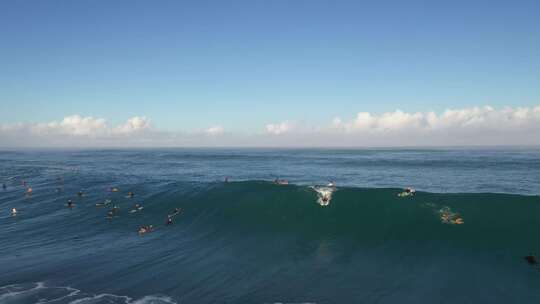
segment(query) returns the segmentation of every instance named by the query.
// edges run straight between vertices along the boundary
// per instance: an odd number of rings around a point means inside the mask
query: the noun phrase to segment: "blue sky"
[[[532,107],[540,104],[540,1],[486,1],[108,1],[0,1],[0,123],[55,121],[72,114],[104,118],[112,124],[119,124],[134,116],[148,116],[155,127],[164,130],[197,130],[219,125],[230,131],[263,130],[266,123],[293,121],[314,125],[330,122],[334,117],[353,118],[359,112],[383,113],[400,109],[408,112],[431,111],[487,105]]]

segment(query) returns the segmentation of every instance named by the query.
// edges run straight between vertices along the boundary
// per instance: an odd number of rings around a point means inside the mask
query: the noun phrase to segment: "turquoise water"
[[[335,150],[180,149],[176,150],[10,151],[0,152],[0,176],[8,188],[0,191],[0,303],[344,303],[540,303],[540,268],[526,264],[522,257],[530,253],[540,254],[538,235],[540,228],[540,151],[532,149],[494,150]],[[310,186],[326,184],[330,179],[338,183],[328,206],[320,206],[317,192]],[[414,197],[397,197],[403,186],[414,186],[418,191]],[[165,226],[166,216],[176,208],[183,208],[172,225]],[[154,231],[141,236],[136,232],[141,225],[154,225]],[[114,204],[121,209],[111,220],[106,216]],[[443,219],[443,215],[462,219],[464,223],[459,225]],[[291,185],[277,185],[271,182],[276,178],[289,179]],[[139,212],[129,213],[136,202],[145,208]],[[32,195],[25,195],[23,180],[33,189]],[[70,198],[76,203],[74,209],[64,206]],[[95,206],[108,199],[112,201],[107,206]],[[11,208],[18,208],[17,216],[10,215]],[[119,187],[119,192],[107,191],[111,187]],[[129,191],[136,193],[133,198],[126,197]]]

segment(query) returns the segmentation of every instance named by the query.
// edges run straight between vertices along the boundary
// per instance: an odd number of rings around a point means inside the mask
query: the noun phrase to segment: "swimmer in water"
[[[28,187],[26,193],[27,195],[31,195],[33,191],[34,190],[30,187]]]
[[[464,222],[462,218],[460,217],[458,217],[453,220],[453,224],[458,224],[456,225],[464,224]]]
[[[78,193],[79,198],[80,197],[83,197],[84,195],[83,189],[82,191],[81,189]]]
[[[225,177],[224,182],[227,183],[229,182],[229,178],[227,177]]]
[[[16,216],[18,211],[17,210],[16,208],[12,208],[11,213],[12,216]]]
[[[129,198],[133,198],[134,197],[134,193],[132,192],[128,192],[127,197]]]
[[[154,231],[153,230],[153,226],[151,225],[147,226],[141,226],[138,231],[139,235],[142,235],[146,233]]]
[[[68,199],[67,206],[69,208],[75,207],[74,206],[74,202],[70,199],[69,201]]]
[[[166,224],[167,226],[173,224],[173,221],[171,216],[167,216]]]
[[[107,216],[108,219],[112,219],[113,217],[118,215],[120,208],[118,206],[114,205],[112,209],[108,211]]]
[[[3,190],[6,190],[7,187],[5,183],[3,183],[2,186]]]
[[[448,223],[450,222],[450,218],[449,214],[445,213],[444,212],[441,216],[441,219],[443,223]]]

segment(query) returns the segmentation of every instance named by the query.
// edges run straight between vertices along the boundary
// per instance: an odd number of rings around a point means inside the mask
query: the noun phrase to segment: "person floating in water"
[[[153,226],[151,225],[148,226],[144,225],[140,227],[138,231],[139,235],[142,235],[146,233],[154,231],[153,230]]]
[[[66,204],[68,208],[73,208],[75,204],[74,203],[71,199],[69,200],[68,200],[67,204]]]
[[[107,216],[108,219],[112,219],[113,217],[118,215],[120,208],[118,206],[114,205],[111,210],[108,211]]]
[[[16,208],[12,208],[11,213],[12,216],[16,216],[18,212]]]
[[[130,191],[129,193],[128,191],[127,197],[129,198],[133,198],[134,197],[134,193]]]
[[[533,254],[530,254],[524,257],[524,258],[527,262],[527,263],[531,265],[535,265],[539,263],[538,262],[536,258]]]
[[[464,224],[464,220],[463,219],[459,213],[452,212],[450,208],[448,207],[444,207],[439,210],[439,211],[441,222],[445,224],[459,225]]]

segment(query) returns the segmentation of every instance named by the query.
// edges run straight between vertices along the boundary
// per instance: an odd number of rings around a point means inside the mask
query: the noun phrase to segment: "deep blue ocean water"
[[[540,303],[540,267],[526,263],[523,257],[531,253],[540,255],[540,149],[479,149],[213,149],[47,150],[0,151],[0,181],[8,187],[0,192],[0,303],[407,303]],[[333,180],[337,185],[327,206],[320,206],[320,194],[310,186],[324,185]],[[166,217],[176,208],[183,209],[170,226],[165,225]],[[407,185],[418,190],[415,196],[397,197]],[[154,231],[142,235],[136,233],[141,225],[153,225]],[[276,178],[289,180],[289,185],[273,184]],[[106,217],[114,205],[119,208],[113,217]],[[130,213],[136,203],[145,209]],[[65,205],[70,199],[76,204],[72,209]],[[16,217],[10,213],[13,207],[18,211]],[[25,193],[29,186],[33,190],[31,195]],[[453,222],[458,217],[464,224]]]

